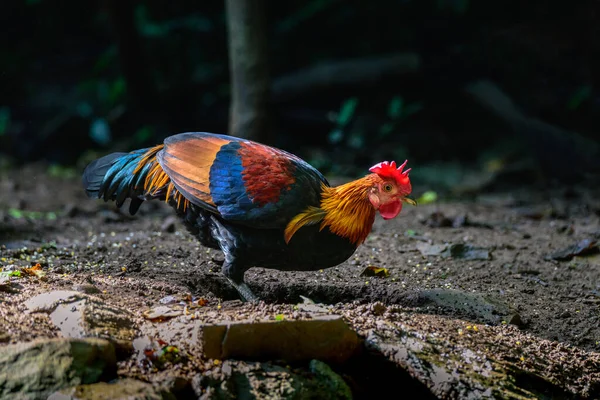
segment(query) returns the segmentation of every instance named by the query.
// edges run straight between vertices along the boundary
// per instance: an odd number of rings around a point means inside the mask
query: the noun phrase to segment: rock
[[[448,244],[431,244],[427,242],[417,242],[416,247],[421,253],[422,255],[427,256],[439,256],[448,248]]]
[[[600,253],[600,245],[596,239],[587,238],[578,242],[559,251],[557,251],[545,257],[548,260],[567,261],[571,260],[574,256],[581,256]]]
[[[122,379],[112,383],[101,382],[87,385],[81,385],[71,388],[62,390],[51,395],[47,400],[176,400],[176,396],[167,389],[159,385],[147,383],[142,381],[131,379]]]
[[[209,358],[220,359],[236,358],[257,360],[272,359],[283,359],[289,362],[314,359],[339,363],[344,362],[353,355],[359,346],[359,339],[355,332],[350,329],[340,316],[334,315],[320,315],[307,320],[259,321],[240,321],[201,325],[199,335],[205,356]]]
[[[95,286],[91,284],[78,284],[73,286],[73,290],[86,294],[92,295],[101,293],[101,290],[99,289]]]
[[[491,254],[488,249],[460,243],[452,244],[432,244],[425,242],[418,242],[416,246],[423,256],[441,256],[445,258],[449,258],[469,260],[491,260]]]
[[[508,321],[509,324],[514,325],[518,327],[524,327],[525,325],[524,321],[523,321],[521,316],[517,313],[511,315]]]
[[[327,392],[332,394],[338,399],[351,399],[353,398],[351,390],[341,376],[334,372],[327,364],[317,360],[311,360],[309,365],[310,371],[319,377],[327,386]]]
[[[560,312],[559,318],[569,318],[571,317],[571,313],[567,310],[566,310],[561,313]]]
[[[176,231],[176,226],[177,218],[173,216],[168,216],[164,221],[161,226],[161,229],[163,232],[172,233]]]
[[[63,214],[66,216],[71,218],[76,216],[81,213],[81,212],[80,208],[75,204],[73,203],[69,203],[64,206],[63,210]]]
[[[108,339],[115,345],[118,352],[119,359],[128,355],[133,350],[132,341],[137,335],[138,330],[130,315],[127,311],[108,305],[101,299],[78,292],[72,291],[56,291],[41,294],[24,302],[30,313],[40,312],[49,313],[50,320],[59,328],[63,336],[73,338],[96,337]]]
[[[450,308],[457,311],[466,316],[470,316],[489,323],[499,323],[503,317],[510,313],[509,307],[502,301],[490,295],[486,295],[466,292],[460,290],[446,289],[428,289],[415,292],[407,296],[407,300],[415,306],[421,307],[432,306]]]
[[[151,309],[147,310],[143,313],[143,317],[153,322],[162,322],[174,318],[183,314],[184,310],[184,306],[173,305],[175,306],[158,306]]]
[[[76,385],[93,383],[103,380],[110,380],[116,376],[117,368],[115,350],[113,346],[109,341],[95,338],[83,339],[61,339],[42,340],[5,346],[0,353],[0,398],[13,399],[35,399],[44,398],[59,389]]]
[[[251,363],[243,362],[230,363],[227,361],[222,364],[221,373],[217,374],[211,372],[199,377],[196,392],[202,393],[200,400],[225,399],[329,399],[351,399],[348,387],[339,375],[330,370],[326,364],[319,362],[315,362],[315,373],[304,372],[266,363],[255,362]]]
[[[568,393],[542,376],[511,363],[498,361],[481,352],[458,346],[443,340],[427,340],[418,332],[403,332],[394,339],[383,339],[372,331],[365,342],[368,346],[379,351],[427,387],[436,398],[469,399],[496,399],[500,398],[521,399],[539,398],[543,394],[552,393],[553,398],[573,398]]]
[[[46,292],[28,299],[25,304],[29,312],[52,312],[59,304],[75,302],[84,298],[85,296],[78,292],[62,290],[57,290],[59,291]]]

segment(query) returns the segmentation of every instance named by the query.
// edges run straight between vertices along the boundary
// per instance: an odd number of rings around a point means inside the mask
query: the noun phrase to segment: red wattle
[[[388,220],[396,217],[400,212],[402,208],[402,204],[401,201],[397,200],[398,201],[395,201],[380,205],[379,209],[378,209],[382,217],[386,220]]]

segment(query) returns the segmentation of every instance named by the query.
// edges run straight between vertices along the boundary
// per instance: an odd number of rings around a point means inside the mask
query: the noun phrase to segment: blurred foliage
[[[61,179],[72,179],[79,176],[79,171],[72,167],[67,167],[56,164],[51,164],[48,168],[48,174],[49,176]]]
[[[57,214],[53,212],[47,212],[31,211],[21,210],[14,208],[8,208],[8,215],[13,218],[18,219],[24,218],[29,219],[38,219],[57,220]]]
[[[564,2],[535,0],[529,1],[409,0],[377,2],[344,2],[340,0],[294,0],[269,3],[267,10],[270,70],[274,86],[289,74],[317,64],[394,54],[414,53],[423,59],[423,66],[414,73],[385,76],[359,76],[341,85],[324,88],[310,87],[310,82],[284,100],[274,99],[270,106],[278,139],[274,144],[301,155],[326,173],[358,176],[374,163],[385,159],[410,160],[411,165],[431,164],[414,170],[415,178],[448,186],[459,184],[466,174],[463,163],[486,173],[501,173],[511,168],[515,155],[529,157],[535,150],[523,143],[540,143],[537,152],[553,159],[563,146],[525,137],[526,133],[496,116],[465,93],[465,86],[478,79],[490,79],[506,92],[525,114],[597,141],[600,104],[596,74],[600,71],[600,44],[592,39],[600,34],[595,1],[583,0],[565,8]],[[197,2],[190,0],[167,3],[154,0],[85,2],[66,0],[58,7],[48,0],[0,1],[0,19],[5,33],[0,40],[0,150],[20,164],[42,159],[58,164],[79,166],[94,154],[150,146],[175,133],[194,130],[226,133],[229,104],[229,66],[223,2]]]
[[[10,109],[7,107],[4,107],[0,108],[0,136],[2,136],[7,132],[10,121]]]
[[[435,202],[438,198],[438,196],[436,192],[430,190],[425,192],[416,200],[418,205],[419,204],[430,204]]]

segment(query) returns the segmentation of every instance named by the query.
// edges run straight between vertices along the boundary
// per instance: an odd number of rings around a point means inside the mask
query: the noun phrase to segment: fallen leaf
[[[29,268],[22,268],[21,271],[25,274],[31,276],[35,276],[41,278],[45,275],[45,273],[42,269],[41,265],[38,262],[37,264]]]
[[[361,274],[361,276],[375,276],[379,277],[386,278],[389,276],[389,272],[387,268],[371,266],[369,266],[365,268]]]
[[[204,299],[205,298],[201,298],[197,300],[197,302],[198,306],[203,307],[207,305],[208,304],[208,300]]]
[[[148,319],[152,322],[163,322],[172,318],[182,315],[183,311],[179,309],[175,309],[167,306],[160,306],[152,309],[148,310],[143,313],[144,318]]]
[[[4,271],[0,272],[0,278],[3,278],[4,280],[8,280],[8,278],[13,277],[21,277],[22,275],[20,270],[14,270],[10,271]]]

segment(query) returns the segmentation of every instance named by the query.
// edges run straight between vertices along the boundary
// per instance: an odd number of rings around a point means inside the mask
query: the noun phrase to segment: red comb
[[[403,170],[409,160],[407,160],[396,169],[396,165],[395,161],[387,162],[389,161],[384,161],[375,165],[369,169],[369,171],[378,174],[382,178],[392,178],[396,181],[398,185],[403,186],[408,186],[408,189],[409,194],[411,189],[408,174],[411,168],[404,171]]]

